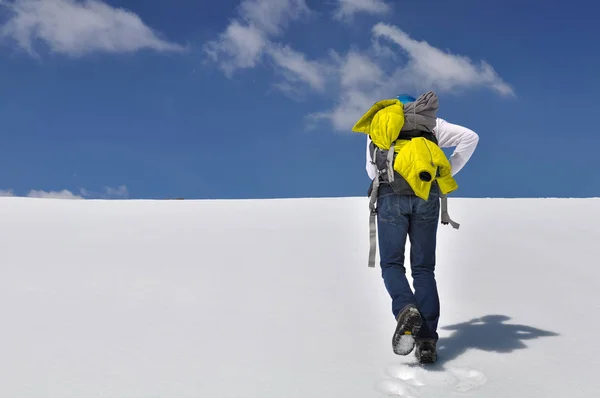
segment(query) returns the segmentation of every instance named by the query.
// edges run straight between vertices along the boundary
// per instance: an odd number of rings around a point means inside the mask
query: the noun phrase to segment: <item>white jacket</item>
[[[449,160],[451,165],[453,176],[457,174],[466,164],[474,152],[477,146],[480,137],[473,131],[460,125],[450,123],[440,118],[437,118],[436,125],[433,132],[438,141],[438,145],[442,148],[456,147]],[[377,174],[377,169],[375,165],[371,163],[372,160],[369,148],[371,141],[367,135],[366,170],[371,180],[375,178]]]

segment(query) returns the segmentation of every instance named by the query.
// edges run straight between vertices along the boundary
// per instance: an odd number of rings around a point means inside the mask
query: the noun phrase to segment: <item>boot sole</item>
[[[414,338],[422,326],[422,319],[418,310],[414,307],[409,309],[407,314],[403,316],[405,318],[402,323],[399,321],[392,340],[393,349],[395,354],[405,356],[409,354],[414,348],[415,342]]]
[[[417,359],[422,364],[431,364],[436,362],[437,358],[437,356],[435,352],[431,351],[421,351],[421,352]]]

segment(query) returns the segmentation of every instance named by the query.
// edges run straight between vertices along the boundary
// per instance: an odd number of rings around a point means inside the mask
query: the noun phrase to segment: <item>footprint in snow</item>
[[[378,384],[378,390],[388,396],[415,397],[419,396],[419,390],[431,388],[444,390],[451,389],[461,392],[465,392],[482,386],[487,382],[487,378],[482,372],[468,368],[452,368],[445,370],[439,368],[429,369],[426,365],[425,367],[403,364],[392,364],[386,368],[386,375],[390,378],[382,380]]]
[[[407,383],[401,380],[392,380],[386,379],[378,382],[377,386],[377,390],[384,394],[388,396],[398,396],[408,398],[418,398],[419,396],[416,390]]]
[[[481,372],[473,369],[467,368],[453,368],[448,371],[454,374],[458,381],[454,388],[459,391],[463,392],[471,390],[482,386],[487,383],[487,379],[485,375]]]

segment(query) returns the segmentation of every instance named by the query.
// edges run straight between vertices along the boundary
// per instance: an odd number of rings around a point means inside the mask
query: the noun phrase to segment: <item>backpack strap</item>
[[[369,196],[370,200],[369,205],[370,210],[369,223],[369,238],[370,244],[368,264],[369,268],[375,268],[375,259],[377,247],[376,221],[377,213],[377,208],[376,206],[382,171],[376,167],[377,172],[376,175],[372,181],[371,188],[369,191]],[[372,143],[371,164],[376,165],[376,158],[379,148]]]
[[[368,268],[374,268],[375,264],[377,245],[376,220],[377,214],[377,204],[378,192],[381,181],[381,177],[385,172],[388,182],[394,182],[394,173],[393,164],[395,151],[393,142],[387,153],[386,168],[381,171],[377,166],[377,173],[371,184],[371,188],[369,191],[370,202],[369,203],[370,212],[369,221],[369,238],[370,244],[368,264]],[[372,144],[371,161],[372,164],[376,165],[376,160],[377,152],[381,150],[376,146]]]
[[[383,177],[387,182],[394,182],[394,173],[393,164],[395,151],[393,142],[386,155],[386,167],[380,170],[377,166],[377,173],[371,184],[368,195],[370,199],[369,204],[370,211],[369,222],[369,241],[370,245],[368,261],[368,267],[374,269],[377,249],[377,230],[376,226],[377,210],[377,205],[378,191]],[[459,229],[460,224],[451,219],[448,212],[448,200],[447,195],[441,195],[441,222],[444,226],[449,224],[455,229]],[[377,146],[371,143],[371,164],[377,165],[376,161],[377,157],[377,153],[381,151]]]
[[[378,189],[380,184],[379,179],[378,175],[373,181],[370,203],[369,230],[369,236],[370,244],[368,264],[369,268],[375,268],[375,262],[377,246],[376,219],[377,215],[377,209],[375,205],[378,192]]]
[[[441,222],[444,226],[449,224],[455,229],[459,229],[460,225],[459,223],[453,221],[450,217],[448,213],[447,195],[441,195]]]
[[[392,142],[390,147],[387,153],[387,172],[388,182],[391,182],[390,183],[394,181],[394,167],[393,169],[395,150],[395,142],[396,141]]]

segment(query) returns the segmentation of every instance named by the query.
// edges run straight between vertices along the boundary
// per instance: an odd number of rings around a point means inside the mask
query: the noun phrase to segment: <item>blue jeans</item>
[[[436,239],[440,210],[439,189],[437,184],[432,184],[429,200],[425,201],[415,196],[401,196],[396,194],[389,185],[381,185],[379,189],[377,222],[381,269],[385,286],[392,300],[392,311],[395,318],[407,304],[414,304],[419,310],[423,319],[423,324],[416,338],[438,338],[437,329],[440,312],[440,305],[435,277],[436,253]],[[405,247],[407,235],[411,241],[410,261],[414,292],[412,292],[406,276],[405,261]]]

